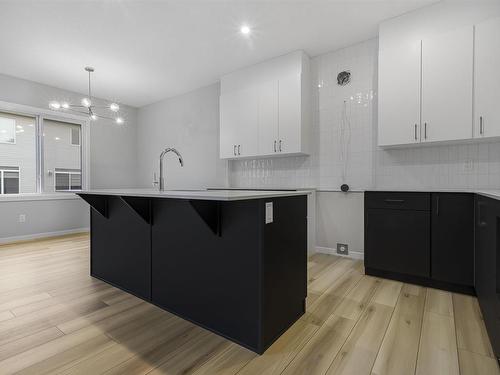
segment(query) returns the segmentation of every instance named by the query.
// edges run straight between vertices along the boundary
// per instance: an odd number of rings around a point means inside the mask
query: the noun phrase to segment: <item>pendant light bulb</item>
[[[85,108],[89,108],[91,106],[91,102],[90,99],[86,98],[83,98],[81,101],[82,106],[87,107]]]
[[[56,101],[53,101],[49,103],[49,107],[54,110],[57,110],[61,108],[61,104],[60,103]]]

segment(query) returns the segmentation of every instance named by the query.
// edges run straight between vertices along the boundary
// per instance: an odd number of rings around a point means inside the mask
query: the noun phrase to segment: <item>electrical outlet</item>
[[[26,221],[26,214],[20,214],[19,217],[18,221],[20,222],[18,223],[25,223]]]
[[[337,247],[336,247],[338,255],[339,254],[344,255],[348,255],[348,244],[345,244],[337,243]]]
[[[273,223],[273,202],[266,202],[265,205],[265,224]]]

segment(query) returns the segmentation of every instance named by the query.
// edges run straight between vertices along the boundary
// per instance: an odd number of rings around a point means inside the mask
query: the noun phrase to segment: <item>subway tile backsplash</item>
[[[450,144],[392,149],[382,149],[377,146],[377,67],[378,41],[375,39],[313,58],[311,64],[313,78],[312,151],[310,156],[283,157],[249,160],[229,161],[229,182],[231,187],[248,188],[290,188],[315,187],[321,190],[339,190],[341,183],[348,183],[352,190],[381,189],[477,189],[500,188],[500,141],[462,144]],[[350,121],[350,142],[347,148],[346,167],[341,153],[341,125],[344,107]],[[351,84],[344,86],[337,85],[337,74],[343,70],[351,71]]]

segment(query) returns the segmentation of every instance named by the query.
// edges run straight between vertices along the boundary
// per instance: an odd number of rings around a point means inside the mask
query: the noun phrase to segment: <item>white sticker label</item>
[[[265,223],[268,224],[273,222],[273,202],[266,202],[265,207]]]

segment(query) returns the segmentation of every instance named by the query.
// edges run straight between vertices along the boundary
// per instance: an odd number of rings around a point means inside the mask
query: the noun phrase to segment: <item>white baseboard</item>
[[[90,230],[87,226],[86,228],[79,228],[59,231],[39,233],[26,235],[8,237],[0,238],[0,244],[6,244],[14,242],[30,240],[39,239],[48,237],[52,237],[65,235],[84,232],[88,232]]]
[[[364,252],[359,251],[355,251],[349,250],[349,255],[345,255],[339,254],[337,253],[335,248],[331,248],[325,247],[316,246],[316,252],[321,253],[329,254],[339,256],[355,259],[364,260]]]

